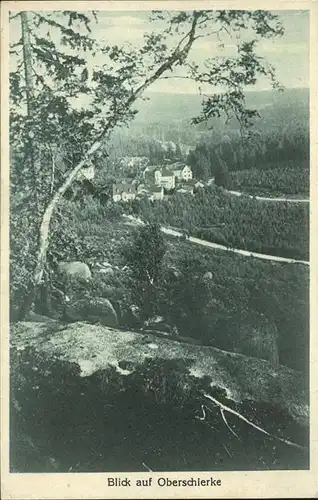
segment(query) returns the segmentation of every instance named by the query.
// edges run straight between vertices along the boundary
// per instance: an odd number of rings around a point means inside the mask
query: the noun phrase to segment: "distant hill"
[[[223,119],[215,118],[209,124],[209,128],[204,122],[196,126],[191,124],[191,119],[200,114],[202,98],[198,94],[162,93],[149,93],[146,100],[140,100],[135,107],[139,112],[128,126],[116,130],[112,137],[112,143],[115,149],[122,151],[122,155],[130,154],[138,155],[143,148],[136,144],[143,143],[149,139],[161,142],[171,141],[193,147],[207,135],[213,135],[215,140],[226,135],[236,135],[240,132],[237,122],[232,119],[227,125]],[[297,89],[287,89],[283,92],[273,91],[251,91],[246,93],[247,107],[258,110],[261,116],[255,120],[253,129],[258,131],[262,135],[284,135],[309,136],[309,89],[301,88]]]
[[[139,111],[131,127],[154,123],[165,125],[169,125],[187,122],[200,113],[201,101],[201,96],[197,94],[171,93],[147,93],[147,100],[141,100],[136,107]],[[308,121],[309,113],[309,89],[305,88],[287,89],[283,92],[273,91],[250,91],[246,93],[247,102],[248,106],[257,109],[266,119],[271,118],[271,121],[277,118],[280,122],[285,119],[297,119],[304,122]]]

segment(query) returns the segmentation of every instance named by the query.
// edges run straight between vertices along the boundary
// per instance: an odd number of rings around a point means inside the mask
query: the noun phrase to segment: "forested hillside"
[[[260,10],[118,11],[18,11],[10,13],[10,327],[5,348],[10,354],[10,472],[142,472],[307,469],[309,461],[309,89],[283,89],[270,60],[285,30],[278,14]],[[152,92],[174,79],[178,83],[185,77],[198,93],[182,94],[182,83],[176,92]],[[287,15],[288,39],[295,34]],[[264,45],[268,48],[269,60],[263,56]],[[263,92],[251,92],[258,88],[271,88]],[[287,45],[283,38],[280,51]]]
[[[175,123],[190,122],[193,117],[197,114],[201,102],[201,98],[200,94],[173,93],[148,92],[145,98],[136,105],[139,112],[134,121],[130,126],[131,130],[136,129],[142,125],[147,126],[152,123],[167,125]],[[246,96],[247,106],[259,110],[262,114],[262,119],[257,124],[262,127],[272,127],[274,121],[278,119],[277,128],[284,120],[287,124],[286,118],[287,114],[292,121],[303,120],[308,120],[309,92],[308,88],[301,88],[299,89],[285,89],[284,92],[262,91],[246,91]],[[212,124],[218,129],[224,128],[224,120],[215,119]],[[200,129],[206,129],[203,123]],[[231,123],[230,128],[236,127]]]
[[[57,250],[62,261],[80,260],[87,263],[93,273],[93,280],[85,288],[77,287],[69,291],[70,295],[79,298],[94,296],[107,298],[115,304],[121,327],[145,327],[139,315],[149,318],[159,314],[170,327],[177,326],[180,335],[223,349],[259,356],[267,356],[269,348],[263,338],[264,329],[275,330],[279,337],[280,363],[305,372],[308,358],[308,309],[309,275],[307,266],[266,262],[221,251],[200,248],[186,241],[166,237],[161,256],[158,278],[155,290],[144,275],[149,264],[149,273],[154,272],[154,263],[163,241],[161,236],[150,253],[146,235],[152,241],[146,230],[144,238],[140,239],[139,232],[133,225],[125,224],[120,215],[87,196],[84,202],[66,202],[54,221],[56,240],[48,257],[53,264]],[[170,216],[169,207],[178,211],[173,215],[181,224],[185,219],[185,198],[177,197],[178,203],[174,204],[167,202],[147,208],[149,222]],[[242,233],[246,235],[246,228],[250,228],[256,241],[255,232],[263,230],[268,235],[269,230],[266,226],[259,229],[252,216],[242,224],[244,212],[233,208],[244,201],[235,199],[226,209],[229,217],[241,217],[241,221],[229,227],[233,230],[240,227]],[[11,285],[13,304],[18,304],[21,291],[21,277],[16,270]],[[58,234],[67,230],[69,236],[60,249]],[[143,259],[134,258],[136,252],[131,246],[133,241],[139,241],[138,253]],[[140,311],[136,316],[131,313],[131,304],[139,304]],[[111,268],[108,272],[100,273],[101,264],[106,261]],[[210,234],[217,234],[218,229],[201,230],[205,238]],[[213,209],[213,216],[220,217],[224,212],[224,208]],[[220,199],[233,200],[225,194],[214,195],[212,190],[211,195]],[[281,221],[282,227],[288,208],[284,206]],[[38,311],[44,312],[45,305],[39,300]],[[251,201],[252,206],[259,206],[258,216],[261,216],[262,207]],[[273,212],[266,220],[274,220]],[[142,291],[145,286],[146,294],[142,299]],[[54,311],[54,315],[62,313],[59,309]],[[210,211],[204,211],[208,217]]]
[[[302,204],[276,203],[262,202],[245,197],[238,198],[216,187],[210,187],[198,191],[193,197],[176,194],[168,199],[160,203],[151,203],[147,200],[132,203],[132,210],[142,218],[151,222],[157,222],[163,225],[186,229],[192,235],[230,247],[304,260],[308,260],[309,212],[309,206]]]
[[[232,120],[227,123],[221,119],[211,119],[209,123],[204,123],[194,126],[190,121],[199,108],[199,96],[179,94],[149,94],[149,99],[139,103],[140,111],[136,119],[127,130],[116,131],[109,146],[109,154],[114,161],[123,156],[147,156],[152,164],[161,164],[168,151],[162,145],[171,142],[180,146],[185,160],[191,166],[195,178],[205,181],[217,175],[220,170],[226,169],[229,173],[226,187],[260,195],[296,195],[308,197],[309,191],[309,123],[308,104],[309,94],[307,89],[287,89],[282,92],[246,92],[246,103],[259,114],[253,119],[253,127],[247,136],[241,135],[236,121]],[[186,111],[180,113],[181,108]]]
[[[310,189],[309,180],[310,174],[308,161],[303,162],[290,160],[283,163],[279,166],[273,168],[269,168],[273,165],[266,165],[267,168],[258,168],[247,170],[243,170],[231,172],[229,176],[229,185],[232,189],[252,194],[270,196],[281,195],[308,198]]]
[[[279,191],[287,194],[308,193],[309,163],[309,141],[308,128],[293,129],[294,125],[291,123],[283,129],[266,133],[254,133],[253,137],[246,141],[240,137],[231,137],[227,136],[218,141],[212,136],[201,141],[189,155],[188,160],[193,169],[196,178],[206,180],[217,175],[218,171],[225,168],[231,172],[251,170],[260,172],[259,186],[275,191]],[[239,187],[238,180],[242,177],[239,175],[230,175],[231,187]]]

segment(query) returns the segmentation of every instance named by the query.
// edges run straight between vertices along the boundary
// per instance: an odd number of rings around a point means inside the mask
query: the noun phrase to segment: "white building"
[[[159,186],[161,185],[161,181],[162,175],[161,171],[157,169],[157,170],[154,171],[154,176],[155,184]]]
[[[195,188],[203,188],[205,187],[205,183],[204,182],[199,180],[200,181],[194,181],[194,184]]]
[[[161,171],[159,185],[167,190],[170,190],[175,188],[175,173],[165,168],[164,167]]]
[[[193,175],[192,171],[190,167],[181,163],[178,163],[174,164],[170,167],[174,174],[178,179],[179,180],[187,181],[192,179]]]
[[[142,157],[138,156],[134,157],[126,156],[120,159],[120,165],[131,169],[136,168],[140,168],[145,167],[149,163],[149,159],[146,157]]]
[[[177,193],[185,194],[189,194],[193,195],[194,193],[194,186],[192,185],[182,185],[177,189]]]
[[[137,193],[136,184],[123,182],[119,182],[114,184],[113,185],[113,201],[116,202],[123,201],[125,202],[130,201],[135,199]]]
[[[163,187],[155,186],[150,189],[150,195],[149,199],[152,200],[163,200],[164,198],[164,191]]]
[[[89,180],[93,180],[95,177],[95,167],[92,165],[90,165],[90,166],[82,168],[78,176],[78,179],[81,180],[85,179]]]
[[[187,181],[193,178],[193,174],[191,168],[188,166],[186,164],[182,170],[182,179],[186,181]]]

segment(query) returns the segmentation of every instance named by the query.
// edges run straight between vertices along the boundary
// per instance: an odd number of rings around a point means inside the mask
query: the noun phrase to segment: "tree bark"
[[[34,86],[33,85],[32,55],[32,50],[31,46],[29,25],[27,12],[20,12],[21,22],[22,39],[23,51],[23,56],[24,70],[26,86],[26,90],[27,110],[29,116],[32,115],[32,102]]]
[[[27,116],[31,119],[34,113],[34,104],[33,106],[34,92],[33,72],[32,63],[32,51],[30,35],[30,31],[28,13],[24,11],[20,13],[23,54],[24,75],[25,79],[25,86],[27,109]],[[30,159],[32,174],[32,181],[34,185],[34,197],[37,215],[39,215],[38,190],[39,174],[39,167],[34,148],[34,143],[31,137],[29,135],[27,142],[28,150],[27,155]]]
[[[44,212],[39,230],[39,238],[35,269],[33,275],[33,279],[30,285],[29,292],[20,310],[20,319],[23,319],[29,311],[35,298],[37,289],[41,283],[46,261],[47,252],[49,243],[49,229],[51,220],[54,212],[64,194],[83,168],[100,148],[103,140],[118,123],[122,119],[120,115],[111,118],[86,154],[84,159],[79,162],[70,172],[47,206]],[[175,64],[181,63],[187,56],[195,39],[195,35],[198,19],[198,13],[194,12],[190,30],[181,40],[168,58],[160,65],[158,69],[139,86],[132,93],[123,106],[129,109],[146,89],[150,86]],[[21,16],[21,19],[26,23],[24,29],[27,30],[27,18]],[[28,57],[28,53],[24,54]]]

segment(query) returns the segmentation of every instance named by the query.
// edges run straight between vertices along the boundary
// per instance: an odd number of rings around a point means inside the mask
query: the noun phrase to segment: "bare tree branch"
[[[238,439],[239,437],[233,430],[228,423],[227,419],[226,418],[224,413],[224,409],[222,408],[220,408],[220,412],[223,420],[227,427],[233,435],[237,437]]]
[[[50,191],[52,195],[54,189],[55,175],[55,163],[54,154],[52,151],[52,164],[51,181],[51,186]]]
[[[299,449],[305,449],[305,447],[298,445],[298,444],[283,438],[281,438],[270,433],[264,429],[255,424],[236,411],[220,402],[215,398],[204,392],[204,397],[210,400],[222,410],[223,412],[226,411],[234,415],[238,418],[243,421],[247,424],[255,429],[271,438],[278,440],[290,446],[295,447]]]
[[[146,465],[143,461],[142,464],[146,470],[150,471],[148,472],[153,472],[153,470],[148,467],[147,464]]]
[[[10,21],[18,17],[18,15],[19,17],[21,13],[20,11],[18,12],[17,13],[13,15],[9,15],[9,19]]]

